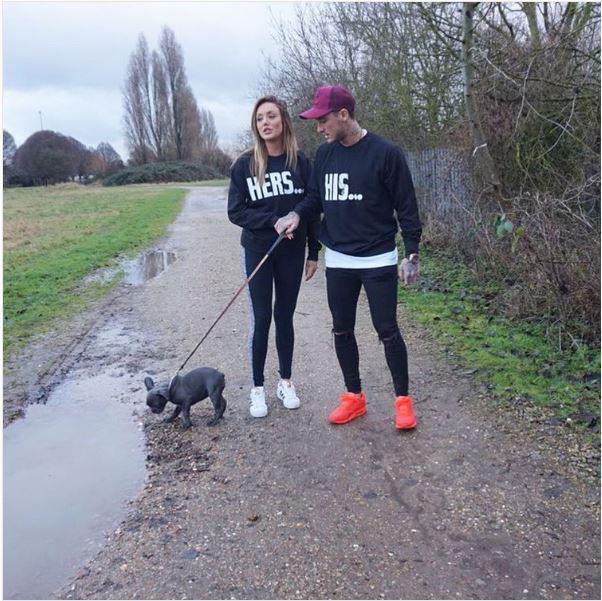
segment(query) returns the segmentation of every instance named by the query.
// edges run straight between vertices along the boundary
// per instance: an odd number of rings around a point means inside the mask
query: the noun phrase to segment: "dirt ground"
[[[185,208],[160,246],[177,253],[177,261],[160,276],[139,287],[123,286],[49,341],[34,344],[5,370],[5,424],[17,415],[24,398],[40,397],[75,366],[92,370],[120,367],[140,376],[131,392],[134,408],[142,416],[147,437],[147,482],[125,521],[107,536],[103,550],[54,596],[59,598],[102,599],[304,599],[600,599],[599,473],[554,447],[550,433],[535,431],[490,402],[484,389],[473,383],[470,370],[461,370],[447,362],[424,330],[409,320],[400,306],[400,322],[409,349],[411,383],[420,425],[414,432],[399,432],[393,428],[392,387],[383,352],[372,328],[365,299],[361,297],[357,329],[363,381],[368,401],[367,415],[345,426],[331,427],[326,419],[343,387],[332,344],[322,265],[313,281],[303,284],[297,309],[294,378],[303,405],[296,411],[285,410],[276,398],[277,366],[272,338],[266,369],[269,416],[255,420],[248,415],[249,372],[247,359],[248,307],[245,291],[186,367],[210,365],[226,373],[228,410],[217,428],[204,426],[212,412],[207,402],[192,408],[193,428],[185,432],[179,423],[165,424],[144,409],[144,375],[163,380],[173,374],[242,282],[238,228],[226,221],[224,188],[191,189]],[[100,355],[91,355],[89,340],[106,323],[122,329],[136,342],[127,354],[109,349]]]

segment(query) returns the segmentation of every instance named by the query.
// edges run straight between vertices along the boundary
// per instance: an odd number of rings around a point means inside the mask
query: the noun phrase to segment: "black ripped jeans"
[[[348,392],[361,393],[361,381],[359,371],[359,357],[357,344],[354,332],[357,304],[362,284],[367,296],[372,322],[384,347],[386,360],[392,376],[396,396],[408,396],[408,363],[406,347],[398,326],[396,313],[398,274],[396,265],[383,267],[362,269],[326,268],[328,304],[333,318],[333,329],[336,353]]]

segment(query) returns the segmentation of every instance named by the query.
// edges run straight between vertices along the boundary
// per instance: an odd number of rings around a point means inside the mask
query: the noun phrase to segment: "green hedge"
[[[204,164],[184,161],[169,161],[171,162],[151,163],[139,166],[129,167],[114,174],[104,179],[103,186],[116,186],[130,184],[149,183],[172,182],[197,181],[213,179],[218,179],[224,175],[215,168]]]

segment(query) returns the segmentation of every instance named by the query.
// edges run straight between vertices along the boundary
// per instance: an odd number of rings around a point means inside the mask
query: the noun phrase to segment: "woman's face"
[[[255,116],[257,129],[261,138],[265,141],[275,141],[281,138],[283,134],[283,124],[281,114],[277,105],[271,102],[265,102],[258,107]]]

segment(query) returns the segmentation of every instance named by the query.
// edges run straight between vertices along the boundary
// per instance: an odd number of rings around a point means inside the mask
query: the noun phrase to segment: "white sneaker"
[[[258,386],[251,389],[249,403],[250,401],[250,413],[252,417],[259,418],[264,417],[268,414],[268,409],[265,400],[264,386]]]
[[[296,394],[295,387],[290,381],[280,380],[277,387],[277,394],[278,398],[282,401],[285,408],[290,409],[297,409],[300,405],[300,401]]]

